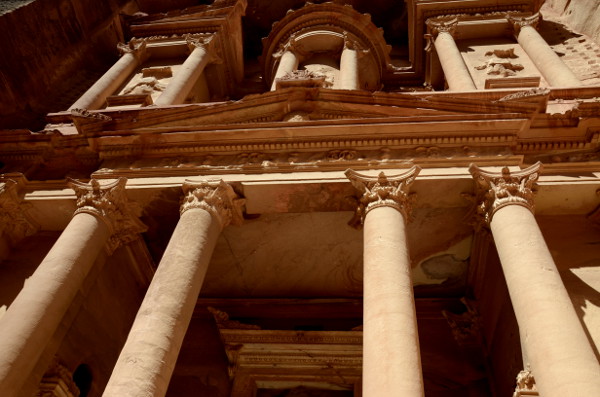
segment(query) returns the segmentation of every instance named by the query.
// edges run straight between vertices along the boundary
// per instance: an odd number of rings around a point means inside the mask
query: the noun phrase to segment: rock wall
[[[593,0],[547,0],[544,4],[541,10],[544,17],[557,17],[564,23],[574,30],[587,35],[596,43],[600,43],[600,2]]]

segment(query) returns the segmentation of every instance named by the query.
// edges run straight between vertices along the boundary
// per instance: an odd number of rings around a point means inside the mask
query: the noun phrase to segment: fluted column
[[[521,171],[512,173],[505,167],[501,173],[486,172],[473,165],[469,169],[480,188],[480,213],[491,230],[499,256],[521,335],[540,395],[544,397],[585,396],[600,396],[600,367],[585,333],[533,214],[534,209],[532,188],[541,169],[541,162]]]
[[[518,42],[538,69],[550,86],[557,87],[573,87],[582,86],[581,82],[541,36],[536,29],[539,22],[539,13],[529,17],[519,17],[507,15],[507,19],[514,29],[514,33]]]
[[[0,320],[0,389],[3,397],[11,397],[17,395],[61,322],[101,250],[106,247],[110,252],[120,244],[129,242],[146,228],[129,212],[125,192],[126,178],[121,178],[116,182],[102,186],[96,180],[92,180],[90,185],[72,181],[71,186],[78,196],[75,214],[57,241],[43,260],[31,277],[27,279],[23,288]]]
[[[146,54],[146,45],[145,41],[131,41],[128,45],[120,44],[118,48],[122,55],[118,61],[98,80],[72,105],[68,109],[85,109],[90,110],[102,108],[106,102],[106,98],[114,93],[132,74],[145,58]]]
[[[113,397],[157,397],[165,395],[183,340],[191,319],[216,241],[223,227],[232,222],[237,223],[242,222],[240,205],[244,202],[238,199],[232,188],[220,179],[219,181],[185,182],[184,187],[185,196],[180,210],[181,216],[146,294],[116,365],[103,395]]]
[[[359,201],[356,220],[364,224],[364,304],[363,361],[363,396],[387,396],[420,397],[424,396],[419,344],[410,264],[406,236],[406,222],[410,207],[409,187],[421,169],[415,166],[406,173],[387,177],[382,172],[377,178],[359,174],[352,170],[345,171],[347,176],[362,195]]]
[[[457,46],[453,36],[459,21],[455,18],[451,20],[437,20],[431,19],[427,20],[427,24],[434,39],[434,45],[450,91],[465,91],[477,89],[466,64]]]
[[[27,213],[26,208],[26,204],[20,199],[18,189],[18,183],[10,179],[2,178],[0,181],[0,262],[7,258],[10,253],[11,247],[14,247],[22,238],[36,233],[39,227],[36,223]]]
[[[184,103],[188,95],[202,74],[205,68],[211,60],[212,55],[210,53],[209,45],[212,40],[212,36],[187,37],[187,42],[191,52],[164,91],[157,99],[155,104],[161,106],[180,104]]]

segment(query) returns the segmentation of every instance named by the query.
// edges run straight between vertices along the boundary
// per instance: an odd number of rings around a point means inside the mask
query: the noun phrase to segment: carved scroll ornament
[[[0,231],[9,241],[12,246],[25,237],[35,234],[39,228],[38,224],[26,213],[27,205],[23,203],[18,194],[18,183],[10,179],[0,179]]]
[[[132,206],[128,201],[125,192],[126,178],[120,178],[116,181],[105,185],[100,185],[99,181],[95,179],[90,180],[89,184],[74,180],[69,180],[69,185],[75,192],[77,196],[77,209],[74,214],[87,213],[98,217],[106,223],[109,229],[111,235],[107,244],[107,250],[110,254],[117,248],[130,242],[136,239],[140,233],[145,232],[147,228],[132,212]]]
[[[242,207],[245,201],[239,198],[230,185],[221,180],[214,180],[194,181],[186,180],[183,186],[184,195],[180,210],[181,216],[187,210],[195,208],[200,208],[206,210],[218,219],[222,227],[232,224],[239,225],[243,222]]]
[[[525,207],[534,212],[533,187],[537,179],[542,168],[542,164],[538,162],[522,171],[511,173],[507,166],[503,168],[501,173],[486,172],[473,164],[468,169],[477,183],[479,191],[478,196],[478,202],[480,202],[478,209],[478,213],[483,219],[485,223],[489,225],[494,214],[500,209],[508,205],[520,205]]]
[[[403,214],[406,221],[411,211],[413,197],[409,193],[410,184],[411,185],[422,168],[414,166],[409,170],[402,174],[387,176],[382,172],[376,177],[360,174],[353,170],[349,169],[344,173],[350,180],[353,186],[362,194],[358,201],[358,206],[354,217],[350,224],[356,226],[364,222],[365,217],[370,210],[384,206],[395,208]]]
[[[456,29],[458,25],[458,17],[453,17],[449,19],[447,18],[431,18],[426,21],[426,24],[429,28],[434,38],[440,33],[448,33],[453,36],[455,35]]]
[[[515,35],[518,35],[523,27],[528,26],[532,27],[536,30],[540,20],[540,15],[539,13],[529,16],[517,16],[509,13],[506,14],[506,18],[513,29]]]

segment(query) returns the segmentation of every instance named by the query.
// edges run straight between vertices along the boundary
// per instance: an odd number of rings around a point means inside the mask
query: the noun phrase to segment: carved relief
[[[71,109],[71,113],[73,116],[88,119],[92,121],[100,121],[104,122],[113,120],[112,119],[112,118],[108,116],[101,113],[93,112],[91,112],[85,109],[73,108],[75,109]]]
[[[536,385],[534,377],[528,365],[525,369],[519,372],[516,379],[516,388],[513,397],[539,396]]]
[[[478,312],[464,299],[460,299],[467,308],[466,312],[459,314],[455,314],[448,311],[442,311],[443,316],[445,317],[452,331],[453,335],[459,346],[465,346],[476,345],[481,342],[480,325],[480,318]]]
[[[80,392],[73,380],[71,372],[64,366],[55,359],[42,378],[36,397],[75,397],[79,396]]]
[[[184,193],[185,195],[182,202],[180,212],[181,216],[186,211],[193,208],[200,208],[206,210],[218,219],[222,227],[232,224],[238,225],[243,222],[242,208],[246,200],[239,198],[230,185],[221,180],[214,180],[194,181],[186,180],[183,186]]]
[[[74,180],[69,180],[69,185],[75,192],[77,196],[77,209],[74,214],[87,213],[98,217],[104,221],[108,225],[111,235],[107,243],[107,250],[110,254],[117,248],[130,242],[138,238],[139,234],[144,232],[148,229],[137,217],[133,215],[134,209],[132,204],[128,202],[125,192],[126,178],[120,178],[116,181],[102,186],[96,179],[92,179],[89,184],[84,183]]]
[[[518,16],[510,13],[506,14],[506,18],[512,27],[514,31],[515,36],[519,35],[521,28],[526,26],[530,26],[537,29],[539,23],[540,17],[539,13],[529,16]]]
[[[447,17],[431,18],[426,21],[426,24],[429,28],[434,38],[440,33],[448,33],[453,36],[455,34],[458,23],[458,18],[455,16]]]
[[[261,328],[260,326],[251,324],[244,324],[238,321],[232,320],[229,319],[229,315],[225,312],[212,307],[207,307],[207,310],[212,314],[219,329],[226,329],[249,330],[260,330]]]
[[[404,219],[407,220],[411,210],[411,205],[414,197],[408,193],[411,185],[422,168],[414,166],[409,170],[402,174],[387,176],[382,172],[376,177],[373,177],[357,173],[349,168],[345,173],[350,180],[353,186],[362,194],[359,200],[355,215],[350,224],[356,226],[362,224],[368,212],[373,209],[384,206],[388,206],[396,209],[404,215]]]
[[[490,58],[480,65],[474,67],[477,70],[485,70],[488,75],[500,75],[504,77],[515,76],[520,71],[524,69],[524,66],[520,64],[511,62],[510,59],[514,59],[519,57],[514,52],[514,48],[510,48],[505,50],[498,49],[486,52],[485,56]]]
[[[319,87],[328,88],[333,85],[333,77],[329,75],[324,71],[315,70],[311,71],[304,69],[287,72],[285,75],[277,79],[277,88],[298,87]]]
[[[10,179],[0,179],[0,231],[12,246],[25,237],[35,234],[39,228],[36,222],[27,214],[28,204],[22,202],[18,193],[18,183]]]
[[[144,77],[133,85],[126,88],[123,92],[124,95],[146,95],[151,94],[155,92],[161,92],[167,87],[163,84],[161,84],[159,80],[155,77]]]
[[[507,205],[521,205],[534,212],[533,192],[532,190],[543,165],[539,162],[524,170],[513,173],[506,167],[503,168],[501,173],[493,173],[484,171],[472,163],[469,169],[478,186],[478,202],[480,202],[477,211],[487,225],[490,223],[495,212]]]

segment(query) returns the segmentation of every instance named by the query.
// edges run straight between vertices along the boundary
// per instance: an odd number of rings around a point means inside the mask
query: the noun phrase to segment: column
[[[475,84],[453,37],[459,20],[455,18],[449,21],[428,19],[426,22],[434,38],[434,45],[444,73],[450,91],[462,91],[477,90]]]
[[[241,210],[242,200],[238,199],[232,188],[220,179],[219,181],[186,182],[183,187],[185,196],[180,212],[181,216],[146,294],[104,393],[104,397],[151,396],[159,397],[165,395],[185,334],[189,325],[212,253],[221,230],[230,223],[240,223],[242,219]]]
[[[121,178],[116,182],[102,186],[93,178],[90,185],[72,181],[71,186],[77,194],[77,208],[73,217],[55,244],[31,277],[27,279],[23,288],[0,321],[0,388],[3,397],[17,396],[22,387],[62,320],[72,301],[102,249],[107,247],[109,253],[121,244],[127,243],[137,237],[139,233],[145,230],[145,226],[128,212],[125,191],[126,178]]]
[[[529,17],[518,17],[508,14],[507,18],[509,22],[513,27],[516,39],[523,49],[534,63],[549,85],[555,87],[577,87],[582,85],[581,82],[540,35],[536,29],[539,19],[539,13]]]
[[[506,167],[499,173],[486,172],[473,165],[469,169],[478,184],[480,201],[479,212],[491,230],[497,249],[526,352],[531,368],[540,395],[546,397],[583,396],[600,396],[600,367],[585,333],[533,214],[534,209],[532,188],[539,175],[542,163],[538,163],[520,172],[511,173]]]
[[[27,214],[26,208],[26,204],[22,203],[19,193],[19,184],[15,180],[2,178],[0,181],[0,262],[7,258],[10,253],[11,247],[13,247],[24,237],[35,234],[39,228],[35,221]]]
[[[361,48],[359,43],[351,39],[345,34],[344,41],[344,47],[343,47],[340,59],[340,89],[359,90],[360,87],[359,58],[369,51]]]
[[[156,100],[156,105],[163,106],[180,104],[184,103],[188,95],[202,74],[205,68],[211,60],[208,47],[212,39],[212,36],[201,36],[199,37],[188,37],[187,42],[191,52],[164,91]]]
[[[411,274],[411,267],[406,238],[406,222],[410,207],[409,187],[421,169],[415,166],[406,173],[387,177],[382,172],[377,178],[359,174],[352,170],[345,171],[347,176],[361,195],[355,219],[364,226],[364,268],[363,383],[362,396],[389,396],[424,397],[419,344]]]
[[[275,75],[272,80],[271,91],[276,90],[276,85],[277,79],[284,77],[286,74],[291,73],[298,68],[299,64],[299,58],[297,54],[300,49],[299,49],[294,37],[292,37],[289,42],[281,49],[272,56],[276,57],[280,57],[279,62]]]
[[[145,41],[132,40],[128,45],[120,44],[118,48],[122,55],[118,61],[98,80],[72,105],[70,106],[69,110],[76,109],[85,109],[90,110],[102,108],[106,102],[106,98],[114,93],[132,74],[144,59],[146,55],[146,45]]]

